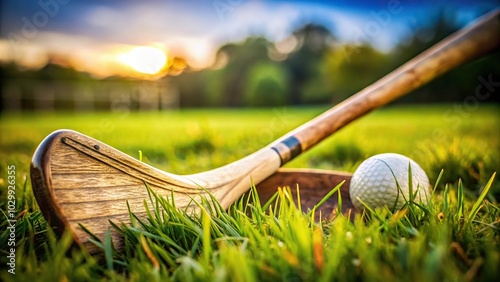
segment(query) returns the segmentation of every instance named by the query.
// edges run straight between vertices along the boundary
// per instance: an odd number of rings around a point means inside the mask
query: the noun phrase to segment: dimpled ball
[[[430,198],[430,185],[428,177],[425,172],[416,162],[405,156],[392,153],[386,153],[373,156],[363,161],[353,174],[350,184],[350,197],[353,204],[357,209],[365,208],[360,199],[371,208],[376,208],[386,206],[390,209],[398,210],[409,200],[408,169],[409,164],[411,165],[413,194],[417,191],[414,201],[418,203],[426,203]],[[398,188],[396,183],[400,185],[401,192]]]

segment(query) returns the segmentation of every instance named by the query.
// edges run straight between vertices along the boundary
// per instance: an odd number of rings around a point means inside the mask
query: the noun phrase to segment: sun
[[[156,47],[148,46],[138,46],[140,47],[135,47],[126,52],[122,53],[118,56],[118,60],[123,64],[131,68],[140,73],[152,75],[157,74],[166,66],[167,60],[167,56],[165,52],[161,49]]]

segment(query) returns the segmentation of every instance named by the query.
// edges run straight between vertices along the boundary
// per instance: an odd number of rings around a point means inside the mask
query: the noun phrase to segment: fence
[[[6,80],[1,88],[1,99],[3,111],[54,111],[58,110],[71,111],[103,111],[128,110],[145,111],[166,109],[179,107],[179,92],[165,80],[155,81],[110,81],[106,80],[98,81],[76,81],[69,80],[51,81],[29,79]]]

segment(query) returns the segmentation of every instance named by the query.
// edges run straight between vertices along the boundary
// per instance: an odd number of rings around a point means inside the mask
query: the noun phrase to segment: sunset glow
[[[2,27],[0,31],[0,65],[13,64],[23,70],[40,70],[49,64],[72,68],[98,78],[117,76],[148,80],[180,74],[186,70],[197,71],[209,68],[216,69],[224,67],[228,62],[229,54],[218,53],[219,48],[227,44],[243,44],[247,37],[264,37],[272,44],[268,56],[276,62],[283,61],[301,45],[297,37],[289,33],[310,20],[332,31],[340,45],[369,43],[382,52],[389,52],[409,36],[418,25],[431,21],[438,15],[439,5],[431,5],[425,1],[409,1],[402,13],[388,11],[388,1],[368,1],[371,5],[366,5],[365,1],[267,1],[198,1],[196,5],[190,5],[188,1],[112,1],[106,4],[101,1],[84,1],[77,5],[63,5],[66,1],[3,1],[0,12]],[[486,10],[496,8],[495,1],[482,0],[478,1],[454,1],[452,10],[456,9],[455,25],[462,26],[476,18]],[[402,6],[398,4],[395,9],[399,11]],[[74,18],[79,21],[67,21]]]
[[[165,67],[167,63],[167,57],[166,53],[162,50],[158,48],[149,46],[139,46],[118,55],[118,61],[127,66],[140,73],[152,75],[157,74],[162,71]]]

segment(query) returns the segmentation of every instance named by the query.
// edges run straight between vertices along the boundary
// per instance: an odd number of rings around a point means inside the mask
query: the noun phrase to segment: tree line
[[[229,43],[221,47],[217,53],[217,62],[223,64],[223,67],[194,72],[187,72],[169,79],[180,91],[181,105],[185,107],[229,107],[298,105],[339,102],[369,85],[441,40],[458,29],[452,23],[452,18],[449,14],[439,13],[434,20],[415,29],[411,35],[401,41],[391,52],[385,53],[377,49],[367,42],[358,44],[343,44],[337,40],[333,33],[323,26],[315,24],[307,24],[295,30],[288,39],[283,42],[284,47],[269,41],[263,37],[251,37],[240,43]],[[500,82],[500,57],[498,53],[456,69],[434,80],[396,103],[421,103],[462,102],[475,93],[478,86],[486,81],[490,83],[486,88],[492,93]],[[497,95],[482,95],[482,102],[498,101]]]
[[[225,44],[217,50],[215,66],[202,70],[190,70],[188,66],[184,71],[163,77],[157,83],[176,93],[175,107],[268,107],[289,105],[334,104],[342,101],[369,85],[457,30],[457,26],[453,24],[454,14],[441,12],[431,21],[419,24],[407,38],[403,38],[390,52],[382,52],[367,42],[343,44],[328,28],[318,24],[309,23],[299,27],[284,41],[276,43],[259,36],[250,37],[241,42]],[[494,102],[498,101],[498,88],[500,84],[500,54],[497,53],[458,68],[434,80],[394,103],[446,103]],[[111,85],[126,85],[127,90],[134,82],[138,85],[144,82],[122,77],[112,77],[101,80],[95,79],[91,75],[56,65],[50,64],[40,70],[32,71],[20,70],[12,65],[4,65],[0,70],[0,88],[2,83],[15,84],[20,91],[29,92],[28,88],[33,81],[54,82],[62,80],[72,82],[75,89],[83,85],[89,89],[96,89],[95,84],[106,82]],[[29,110],[31,101],[25,98],[36,94],[30,93],[23,95],[21,107]],[[97,104],[92,108],[104,110],[110,109],[111,105]],[[64,100],[57,108],[64,107],[75,103]],[[102,95],[94,90],[93,96]]]

